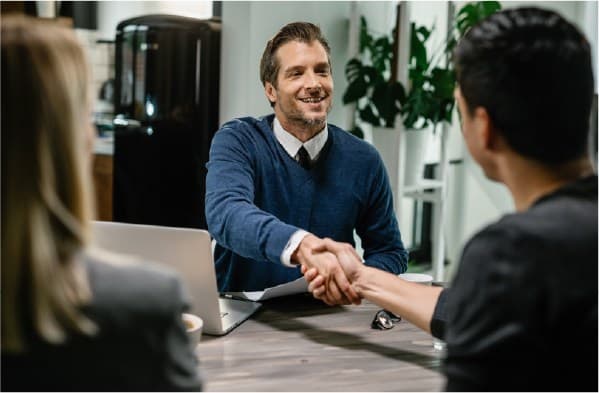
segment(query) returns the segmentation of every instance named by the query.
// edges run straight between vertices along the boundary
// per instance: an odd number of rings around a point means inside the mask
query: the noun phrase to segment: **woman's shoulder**
[[[99,316],[106,315],[124,317],[128,316],[135,317],[167,318],[172,316],[174,312],[182,312],[186,305],[186,295],[181,280],[176,272],[158,264],[133,257],[96,249],[88,251],[84,258],[93,297],[90,310]]]

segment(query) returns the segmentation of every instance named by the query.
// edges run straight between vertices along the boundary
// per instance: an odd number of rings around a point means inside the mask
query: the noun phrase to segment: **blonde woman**
[[[147,264],[118,264],[114,256],[94,254],[88,251],[92,208],[90,171],[92,131],[90,121],[91,98],[88,71],[82,49],[71,31],[51,23],[23,17],[3,17],[1,28],[2,200],[2,274],[1,278],[2,390],[145,390],[201,390],[196,361],[181,319],[185,305],[181,282],[172,272]]]

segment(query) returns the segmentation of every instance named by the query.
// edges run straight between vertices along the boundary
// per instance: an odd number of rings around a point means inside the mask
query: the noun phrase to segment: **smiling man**
[[[209,231],[216,240],[215,261],[220,292],[260,290],[294,280],[301,276],[299,265],[318,268],[324,278],[327,294],[322,299],[330,305],[356,303],[360,300],[349,284],[334,254],[312,252],[323,236],[354,245],[354,229],[361,239],[366,264],[396,274],[404,272],[407,265],[407,253],[403,246],[393,207],[392,195],[387,175],[379,154],[372,146],[326,121],[331,108],[333,88],[329,45],[318,27],[310,23],[296,22],[284,26],[267,44],[260,63],[260,75],[266,95],[275,113],[261,118],[248,117],[233,120],[223,125],[213,139],[207,169],[206,215]]]

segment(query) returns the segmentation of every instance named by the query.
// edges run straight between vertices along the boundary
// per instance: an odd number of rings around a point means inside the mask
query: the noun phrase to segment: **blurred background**
[[[402,236],[411,253],[410,271],[432,271],[437,281],[451,279],[465,241],[480,229],[514,208],[506,189],[486,179],[469,157],[462,141],[455,109],[450,113],[450,121],[440,125],[419,123],[415,132],[399,122],[392,128],[398,137],[390,142],[376,142],[381,132],[360,118],[359,109],[365,101],[343,104],[350,82],[344,71],[350,59],[371,60],[360,44],[362,20],[367,24],[367,31],[373,38],[388,37],[395,78],[407,78],[410,60],[409,25],[424,26],[428,32],[423,44],[429,57],[447,68],[447,54],[442,51],[466,2],[407,2],[385,1],[313,1],[247,1],[84,1],[5,1],[0,3],[2,15],[19,13],[55,20],[73,29],[86,49],[93,71],[93,88],[95,93],[94,120],[97,130],[94,171],[99,219],[176,226],[205,227],[203,212],[203,182],[210,139],[220,124],[235,117],[264,115],[271,112],[259,79],[259,60],[266,42],[282,25],[302,19],[320,25],[331,46],[335,95],[329,122],[351,131],[360,125],[361,136],[381,151],[391,177]],[[590,41],[597,76],[597,1],[510,1],[499,3],[502,8],[530,5],[555,10],[582,30]],[[419,153],[424,159],[413,183],[408,182],[409,153],[417,150],[410,138],[414,135],[427,135]],[[596,104],[590,129],[589,153],[597,163],[597,119]],[[385,153],[385,145],[391,145],[395,148]]]

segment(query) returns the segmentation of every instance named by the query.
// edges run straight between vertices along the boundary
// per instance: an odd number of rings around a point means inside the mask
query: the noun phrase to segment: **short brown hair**
[[[319,27],[309,22],[294,22],[283,26],[275,36],[268,41],[262,56],[260,64],[260,78],[263,85],[267,82],[269,82],[276,87],[276,81],[280,65],[276,55],[277,50],[283,45],[291,41],[297,41],[306,43],[310,43],[318,40],[327,52],[328,61],[330,67],[330,48]]]

